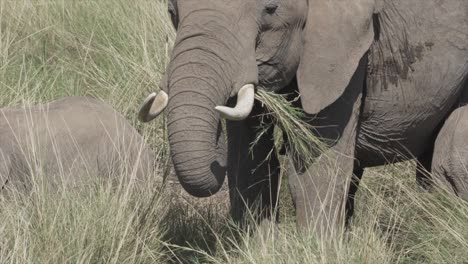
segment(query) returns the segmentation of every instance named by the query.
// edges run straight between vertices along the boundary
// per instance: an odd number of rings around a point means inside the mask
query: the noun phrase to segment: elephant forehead
[[[251,0],[247,1],[241,0],[178,0],[177,5],[178,9],[180,13],[181,17],[185,17],[191,13],[195,12],[210,11],[217,12],[223,14],[227,16],[231,16],[236,14],[240,14],[248,10],[252,10],[256,5],[255,1]]]

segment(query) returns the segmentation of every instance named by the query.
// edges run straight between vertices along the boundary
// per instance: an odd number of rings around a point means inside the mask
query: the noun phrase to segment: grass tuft
[[[273,120],[273,122],[262,122],[262,125],[259,130],[258,137],[272,126],[279,128],[283,135],[278,136],[280,144],[284,144],[288,148],[288,152],[294,157],[296,161],[301,162],[303,167],[312,164],[315,158],[326,151],[326,144],[314,134],[314,127],[307,122],[309,118],[302,109],[296,107],[290,102],[283,95],[259,89],[256,94],[256,99],[261,102],[268,111],[267,117]],[[284,138],[288,142],[283,142]],[[252,145],[256,144],[255,140]]]

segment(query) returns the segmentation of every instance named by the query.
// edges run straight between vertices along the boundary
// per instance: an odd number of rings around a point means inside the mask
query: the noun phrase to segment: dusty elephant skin
[[[168,8],[178,33],[170,63],[162,85],[163,93],[147,97],[139,117],[146,123],[164,110],[168,120],[169,139],[176,173],[184,188],[192,195],[204,197],[217,192],[227,173],[231,200],[231,213],[235,219],[241,218],[247,208],[259,197],[262,213],[274,209],[279,171],[278,160],[274,153],[264,162],[273,146],[273,130],[263,134],[251,154],[248,149],[255,137],[260,115],[264,110],[258,102],[253,103],[251,87],[283,93],[300,93],[300,105],[318,129],[314,132],[328,144],[328,149],[309,168],[300,168],[292,158],[289,182],[296,209],[299,226],[315,228],[317,232],[327,232],[344,222],[345,211],[352,213],[352,196],[357,188],[356,180],[351,184],[353,170],[359,179],[364,168],[415,158],[429,171],[435,166],[444,169],[448,182],[461,197],[467,197],[457,183],[463,180],[460,169],[448,169],[440,157],[445,150],[435,142],[460,142],[464,132],[452,133],[464,125],[455,124],[466,107],[466,85],[468,65],[468,2],[464,0],[360,0],[352,1],[330,0],[266,0],[262,1],[246,0],[219,1],[213,0],[171,0]],[[221,117],[227,118],[227,131],[222,130]],[[460,144],[452,143],[447,151],[456,151]],[[420,175],[420,182],[428,182]]]
[[[75,183],[86,178],[107,177],[117,181],[124,175],[132,176],[137,181],[143,181],[153,173],[154,156],[144,140],[125,118],[107,104],[90,97],[68,97],[47,104],[28,107],[13,107],[0,109],[0,175],[2,188],[28,188],[34,175],[41,173],[52,182],[56,180],[60,183],[68,182]]]

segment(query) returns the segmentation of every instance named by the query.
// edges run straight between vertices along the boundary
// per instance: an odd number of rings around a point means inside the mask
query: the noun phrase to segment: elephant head
[[[170,63],[162,83],[162,93],[150,95],[141,108],[140,119],[146,122],[151,120],[166,108],[170,144],[175,170],[183,187],[191,194],[200,197],[208,196],[218,191],[225,179],[227,154],[221,122],[221,118],[240,120],[248,117],[254,103],[254,88],[259,88],[277,92],[296,79],[304,110],[310,114],[316,114],[339,98],[346,88],[362,57],[369,48],[374,38],[372,15],[378,11],[378,0],[357,0],[353,1],[333,0],[169,0],[169,11],[173,25],[178,31]]]

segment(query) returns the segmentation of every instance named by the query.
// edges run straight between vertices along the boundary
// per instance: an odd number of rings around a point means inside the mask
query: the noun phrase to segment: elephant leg
[[[312,164],[301,166],[301,162],[297,162],[295,158],[290,155],[290,168],[289,183],[297,214],[297,223],[300,228],[313,229],[318,235],[331,234],[337,227],[342,228],[344,224],[346,202],[354,166],[354,158],[357,130],[361,107],[362,87],[350,85],[339,99],[320,113],[314,119],[315,133],[326,143],[326,150],[317,156]]]
[[[347,227],[348,226],[352,217],[354,213],[355,203],[355,196],[359,186],[360,181],[361,181],[364,170],[364,168],[355,166],[353,176],[351,180],[347,197],[345,213],[346,213],[345,223]]]
[[[272,217],[277,221],[277,214],[276,209],[278,190],[278,183],[280,171],[280,166],[275,149],[273,134],[273,126],[264,133],[257,135],[257,128],[260,121],[256,118],[250,118],[243,121],[227,121],[228,141],[228,181],[230,190],[231,210],[231,215],[235,221],[239,221],[244,220],[245,216],[253,216],[259,221],[266,218],[268,219]],[[257,107],[253,110],[256,111]]]
[[[468,104],[455,110],[446,121],[438,135],[435,143],[432,167],[433,176],[438,182],[448,186],[450,188],[459,196],[466,201],[468,201],[468,146],[466,142],[468,138]]]

